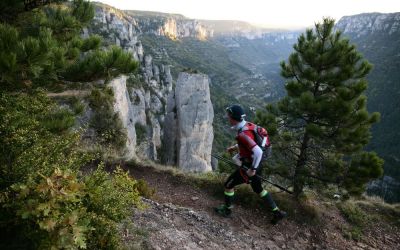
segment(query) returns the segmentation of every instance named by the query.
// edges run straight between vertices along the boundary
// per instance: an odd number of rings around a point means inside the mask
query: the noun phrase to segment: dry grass
[[[384,202],[382,198],[375,196],[364,196],[363,199],[354,201],[361,209],[371,216],[374,221],[384,221],[390,223],[394,223],[395,226],[400,226],[400,203],[395,204],[391,204]]]

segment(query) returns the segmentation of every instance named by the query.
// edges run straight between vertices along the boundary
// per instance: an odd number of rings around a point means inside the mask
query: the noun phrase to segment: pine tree
[[[119,47],[115,46],[111,46],[109,50],[104,51],[100,50],[96,50],[90,53],[83,59],[79,59],[69,67],[64,75],[67,78],[73,81],[89,81],[102,78],[106,83],[113,78],[122,73],[128,74],[135,71],[138,66],[137,62],[133,61],[132,55],[125,52]]]
[[[87,1],[81,0],[75,0],[65,4],[54,4],[42,6],[34,11],[21,12],[22,4],[11,4],[10,8],[20,15],[13,18],[12,22],[0,24],[0,86],[6,89],[13,90],[41,87],[55,83],[62,83],[66,84],[71,81],[89,81],[104,78],[108,80],[121,74],[134,72],[138,66],[130,53],[124,51],[120,48],[111,47],[108,51],[101,48],[102,39],[97,34],[83,40],[80,36],[82,28],[94,17],[94,6]],[[61,0],[52,3],[66,2]]]
[[[275,134],[274,147],[278,153],[277,160],[286,174],[292,181],[296,197],[302,192],[304,187],[320,181],[326,183],[339,181],[350,193],[359,194],[363,191],[367,182],[382,175],[382,169],[383,161],[373,152],[363,152],[363,147],[369,142],[371,125],[379,120],[379,113],[368,113],[366,106],[367,98],[363,94],[367,87],[366,76],[373,67],[357,52],[356,47],[343,38],[340,31],[334,32],[334,20],[325,17],[322,23],[315,24],[315,30],[309,29],[298,38],[298,42],[294,46],[294,51],[289,57],[288,62],[281,62],[281,74],[286,80],[285,88],[288,94],[275,105],[268,105],[266,113],[257,113],[258,121],[269,128],[270,133]]]

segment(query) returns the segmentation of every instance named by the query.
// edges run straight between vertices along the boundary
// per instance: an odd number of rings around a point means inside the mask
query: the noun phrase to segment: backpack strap
[[[255,125],[249,122],[245,122],[247,123],[240,129],[239,128],[238,134],[239,134],[245,131],[250,130],[249,126],[248,128],[249,123],[251,125]]]

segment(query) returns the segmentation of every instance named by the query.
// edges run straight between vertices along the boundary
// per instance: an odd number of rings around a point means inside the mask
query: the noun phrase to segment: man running
[[[225,217],[231,216],[234,196],[234,187],[244,183],[250,184],[254,192],[258,194],[263,199],[264,199],[272,210],[273,216],[271,223],[275,224],[286,216],[286,212],[279,209],[272,198],[271,194],[267,190],[263,189],[260,177],[261,173],[261,163],[263,156],[263,150],[256,144],[255,139],[254,130],[252,129],[253,123],[247,122],[244,119],[245,114],[240,105],[232,105],[226,109],[229,122],[232,126],[232,129],[237,130],[237,137],[236,135],[237,144],[228,148],[227,151],[230,152],[239,151],[238,156],[241,162],[241,165],[247,168],[247,172],[243,167],[239,168],[229,176],[224,185],[225,189],[224,195],[226,203],[216,208],[216,212]]]

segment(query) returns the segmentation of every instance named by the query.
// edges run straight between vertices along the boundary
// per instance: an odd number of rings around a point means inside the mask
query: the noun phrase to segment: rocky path
[[[62,92],[56,93],[47,93],[47,96],[50,97],[63,97],[80,96],[85,96],[89,94],[91,92],[88,90],[67,90]]]
[[[340,226],[345,223],[342,217],[331,213],[328,218],[322,218],[327,222],[317,226],[309,224],[300,224],[294,221],[291,217],[274,226],[269,223],[270,215],[265,209],[259,208],[249,209],[243,207],[238,200],[232,218],[223,218],[214,213],[213,208],[222,202],[196,186],[181,182],[171,174],[155,171],[149,168],[137,167],[130,169],[130,173],[136,178],[146,180],[150,186],[155,187],[157,191],[155,197],[143,200],[149,207],[144,210],[135,210],[133,220],[136,227],[147,232],[146,248],[155,249],[395,249],[400,247],[399,242],[392,242],[392,244],[375,244],[373,240],[358,242],[344,238]]]

